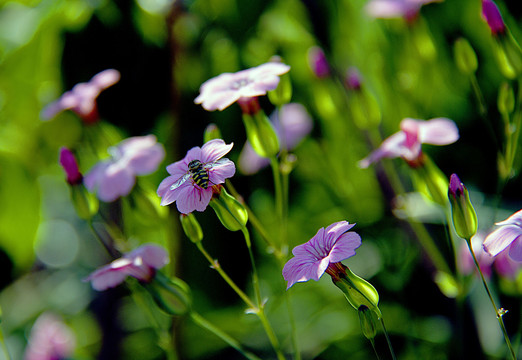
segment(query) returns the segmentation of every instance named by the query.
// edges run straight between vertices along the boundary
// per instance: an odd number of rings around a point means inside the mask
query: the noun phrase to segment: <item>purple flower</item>
[[[157,193],[162,199],[160,204],[164,206],[175,202],[179,212],[183,214],[188,214],[194,211],[204,211],[210,202],[213,193],[212,186],[224,183],[226,178],[232,177],[235,173],[235,166],[233,162],[223,156],[229,152],[232,148],[233,144],[226,144],[222,139],[215,139],[206,143],[201,147],[194,147],[188,151],[184,159],[167,166],[167,170],[170,175],[161,182],[158,188]]]
[[[88,276],[84,281],[91,281],[92,287],[96,290],[101,291],[115,287],[124,281],[128,276],[132,276],[142,282],[150,282],[156,273],[156,270],[161,268],[169,262],[167,253],[162,246],[151,244],[141,246],[97,270]]]
[[[135,183],[137,175],[145,175],[154,172],[165,157],[165,151],[162,145],[157,143],[155,135],[147,135],[149,136],[133,137],[124,140],[117,145],[108,149],[108,152],[113,156],[109,159],[98,163],[85,175],[84,181],[85,187],[91,191],[96,191],[99,199],[106,202],[110,202],[115,200],[119,197],[128,195],[132,189]]]
[[[323,78],[329,76],[330,72],[330,68],[324,52],[320,47],[314,46],[308,50],[308,61],[311,68],[314,74],[319,78]]]
[[[107,69],[97,74],[88,83],[80,83],[74,86],[72,90],[66,92],[57,100],[44,108],[41,115],[43,120],[48,120],[52,118],[62,111],[70,109],[76,113],[87,123],[92,123],[98,120],[97,108],[96,103],[96,99],[103,90],[117,83],[120,78],[120,74],[117,70],[111,69]]]
[[[514,279],[517,277],[519,271],[522,266],[522,262],[518,262],[514,260],[509,256],[509,252],[503,251],[497,255],[494,260],[494,266],[497,273],[502,276],[507,278]]]
[[[311,132],[313,125],[313,121],[303,105],[296,103],[290,103],[281,107],[281,119],[279,119],[278,112],[274,111],[270,117],[278,137],[281,141],[281,145],[287,150],[292,150],[298,145],[301,140]],[[254,150],[247,140],[242,150],[238,162],[239,167],[242,173],[247,174],[253,174],[269,164],[269,159],[259,156]]]
[[[283,269],[283,278],[288,281],[287,290],[297,282],[303,282],[312,279],[318,281],[330,264],[338,263],[354,255],[356,250],[361,244],[361,238],[356,232],[347,232],[356,224],[350,224],[346,221],[341,221],[332,224],[326,228],[320,228],[317,233],[312,239],[305,243],[297,246],[292,251],[294,257],[287,262]]]
[[[31,330],[28,341],[28,345],[25,351],[24,360],[50,360],[65,359],[72,355],[76,344],[76,340],[74,334],[71,329],[62,322],[57,316],[50,313],[42,313],[35,322]]]
[[[361,76],[359,70],[355,67],[351,67],[346,71],[345,83],[348,89],[355,90],[355,91],[360,90],[362,81]]]
[[[493,259],[483,250],[482,243],[486,234],[478,232],[475,236],[471,238],[471,244],[481,270],[486,276],[491,276],[491,267],[493,263]],[[461,273],[465,275],[469,275],[476,271],[476,267],[472,256],[468,246],[467,242],[462,242],[458,250],[457,265]]]
[[[482,15],[489,27],[493,35],[503,34],[506,30],[506,26],[504,22],[501,14],[496,4],[491,0],[482,0]]]
[[[197,104],[202,104],[203,108],[209,111],[222,110],[226,108],[238,100],[242,101],[254,97],[265,95],[267,91],[274,90],[279,84],[279,76],[289,71],[291,67],[281,63],[273,62],[269,62],[256,67],[234,73],[224,73],[207,81],[200,86],[200,95],[193,101]]]
[[[404,18],[409,21],[415,19],[422,6],[429,3],[441,1],[443,0],[370,0],[366,6],[366,11],[369,16],[376,18]]]
[[[402,130],[385,139],[379,148],[375,150],[368,156],[359,162],[360,168],[366,168],[371,164],[383,158],[392,158],[401,157],[407,161],[412,166],[418,165],[421,160],[421,144],[446,145],[453,143],[458,140],[459,136],[458,130],[455,124],[452,120],[445,118],[436,118],[426,121],[407,118],[402,120],[400,126]]]
[[[67,181],[71,185],[76,185],[82,183],[83,177],[79,170],[77,162],[73,154],[68,148],[62,147],[60,151],[59,161],[65,172]]]
[[[496,256],[503,251],[507,249],[510,258],[516,261],[522,262],[522,210],[519,210],[504,221],[496,223],[499,227],[487,236],[483,244],[484,250],[491,256]]]

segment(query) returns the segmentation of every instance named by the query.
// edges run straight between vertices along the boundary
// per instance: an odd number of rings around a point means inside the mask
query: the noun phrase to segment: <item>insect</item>
[[[208,171],[214,167],[219,165],[223,163],[229,159],[223,158],[212,162],[207,163],[203,163],[199,160],[196,159],[189,162],[188,167],[188,171],[175,182],[170,188],[170,190],[174,190],[178,188],[185,183],[188,179],[192,178],[193,182],[200,187],[204,189],[207,189],[210,181]]]

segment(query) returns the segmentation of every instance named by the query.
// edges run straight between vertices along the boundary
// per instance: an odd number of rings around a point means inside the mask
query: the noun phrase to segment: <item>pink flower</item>
[[[193,101],[197,104],[202,104],[203,108],[209,111],[222,110],[239,100],[246,100],[250,98],[265,95],[267,91],[274,90],[279,84],[279,76],[289,71],[290,67],[284,64],[275,62],[269,62],[256,67],[234,73],[224,73],[207,81],[200,86],[200,95]]]
[[[87,123],[96,122],[98,119],[96,99],[103,90],[117,83],[120,78],[120,74],[117,70],[109,69],[101,72],[96,75],[87,83],[80,83],[74,86],[72,90],[66,92],[56,101],[50,104],[44,108],[41,115],[43,120],[48,120],[52,118],[62,111],[70,109],[76,113]]]
[[[471,240],[472,247],[482,272],[487,276],[491,276],[491,267],[493,263],[493,259],[483,250],[482,245],[483,239],[484,241],[485,234],[478,232]],[[465,275],[469,275],[476,271],[476,266],[470,251],[466,242],[461,242],[461,245],[458,250],[457,265],[461,273]]]
[[[522,262],[522,209],[512,215],[504,221],[496,223],[499,227],[487,236],[483,244],[484,249],[490,256],[496,256],[503,251],[507,249],[510,258],[516,261]]]
[[[292,150],[298,145],[301,140],[311,132],[313,126],[313,122],[303,105],[296,103],[290,103],[282,106],[281,111],[281,120],[279,120],[278,112],[274,111],[270,117],[282,146],[287,150]],[[241,172],[245,174],[253,174],[269,164],[269,159],[259,156],[254,150],[247,140],[242,150],[238,161]]]
[[[65,359],[72,355],[76,344],[75,336],[71,329],[67,326],[55,315],[48,313],[42,313],[35,322],[32,328],[29,336],[28,345],[25,351],[24,360],[50,360]]]
[[[313,72],[318,78],[322,78],[326,77],[330,75],[330,69],[328,61],[322,49],[316,46],[314,46],[308,50],[308,61],[311,68]]]
[[[494,266],[497,273],[502,276],[507,278],[514,279],[517,277],[519,271],[522,266],[522,262],[519,262],[512,259],[511,258],[508,251],[501,251],[494,259]]]
[[[59,161],[65,172],[67,181],[71,185],[76,185],[82,183],[83,177],[79,170],[77,162],[73,154],[68,148],[62,147],[60,151]]]
[[[283,269],[283,278],[288,281],[287,290],[297,282],[303,282],[311,279],[318,281],[330,264],[338,263],[354,255],[356,250],[361,244],[361,238],[356,232],[347,232],[356,224],[350,224],[346,221],[341,221],[332,224],[326,228],[320,228],[314,237],[306,243],[296,246],[292,251],[294,257],[287,262]]]
[[[96,290],[101,291],[115,287],[124,281],[128,276],[132,276],[142,282],[150,282],[156,273],[156,270],[161,268],[169,262],[167,252],[160,246],[151,244],[141,246],[97,270],[88,276],[84,281],[91,281],[92,287]]]
[[[496,4],[491,0],[482,0],[482,15],[489,27],[493,35],[502,34],[506,31],[506,26],[504,22],[501,14]]]
[[[443,1],[441,0],[370,0],[366,6],[366,11],[371,17],[378,18],[404,18],[409,21],[415,19],[423,5],[434,2]]]
[[[133,137],[124,140],[117,145],[108,149],[108,152],[113,156],[109,159],[98,163],[85,175],[84,183],[87,189],[91,191],[97,191],[98,198],[106,202],[110,202],[115,200],[119,197],[128,195],[132,189],[135,183],[137,175],[145,175],[154,172],[165,157],[165,151],[162,145],[157,143],[155,135],[147,135],[149,136]]]
[[[362,78],[359,71],[356,67],[351,67],[346,71],[345,83],[348,89],[355,90],[355,91],[360,90],[362,82]]]
[[[226,144],[222,139],[215,139],[206,143],[201,147],[194,147],[188,151],[184,159],[167,166],[167,170],[170,175],[161,182],[156,193],[162,198],[161,205],[164,206],[176,202],[177,209],[181,213],[186,214],[196,211],[204,211],[211,200],[213,191],[211,186],[224,183],[226,178],[232,177],[235,173],[235,166],[233,162],[223,156],[229,152],[232,148],[233,144]]]
[[[383,158],[392,158],[401,157],[413,166],[418,164],[421,160],[421,144],[446,145],[453,143],[458,140],[459,136],[458,130],[455,124],[452,120],[445,118],[436,118],[426,121],[407,118],[402,120],[400,125],[401,130],[384,140],[380,147],[374,151],[368,156],[359,162],[360,168],[366,168],[371,164]]]

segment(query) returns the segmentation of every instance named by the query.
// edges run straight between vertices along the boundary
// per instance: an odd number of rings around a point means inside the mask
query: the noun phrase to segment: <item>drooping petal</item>
[[[166,265],[169,262],[168,255],[164,248],[158,245],[152,244],[146,244],[148,245],[143,245],[126,255],[127,258],[133,259],[137,257],[141,257],[143,259],[143,263],[152,268],[159,269]]]
[[[209,171],[209,180],[211,184],[215,185],[220,184],[225,182],[225,179],[232,177],[235,173],[235,164],[230,160],[225,158],[220,160],[219,164],[212,167]]]
[[[513,225],[504,225],[497,229],[487,236],[483,244],[484,250],[492,256],[495,256],[508,247],[515,240],[522,235],[522,230],[520,227]]]
[[[233,143],[227,145],[222,139],[215,139],[205,143],[201,149],[201,155],[200,159],[202,163],[207,163],[215,161],[221,158],[231,150],[233,146]]]
[[[171,186],[179,179],[171,176],[172,177],[168,177],[161,182],[157,192],[162,198],[161,202],[161,206],[165,206],[170,204],[176,201],[179,197],[182,192],[187,191],[186,188],[190,187],[194,187],[189,180],[179,187],[171,191]]]
[[[436,118],[420,123],[419,132],[419,138],[421,143],[431,144],[436,145],[446,145],[451,144],[455,142],[459,139],[459,133],[458,129],[456,125],[452,120],[445,118]]]
[[[398,132],[385,139],[380,147],[370,153],[367,157],[358,162],[359,167],[363,168],[367,168],[371,164],[383,158],[391,158],[400,157],[405,154],[405,148],[404,144],[406,137],[403,132]]]
[[[520,210],[518,211],[509,217],[505,220],[500,222],[498,222],[495,224],[499,226],[508,225],[515,225],[521,228],[522,228],[522,210]]]
[[[94,192],[102,178],[105,171],[110,166],[110,162],[99,162],[85,175],[84,180],[84,185],[89,191]]]
[[[99,183],[97,185],[97,195],[100,200],[107,202],[111,202],[115,200],[119,197],[128,195],[132,189],[135,183],[135,175],[127,168],[120,166],[120,164],[113,163],[108,166],[105,171],[99,179]]]
[[[194,211],[204,211],[208,205],[212,196],[212,191],[210,187],[207,189],[203,189],[196,186],[187,186],[182,188],[180,192],[176,201],[176,205],[179,212],[183,214],[188,214]]]
[[[330,263],[339,262],[350,257],[356,254],[355,250],[362,244],[361,237],[357,233],[353,232],[349,232],[345,233],[338,238],[335,244],[330,252]]]
[[[514,260],[518,262],[522,262],[522,236],[519,235],[511,244],[509,248],[509,257]]]

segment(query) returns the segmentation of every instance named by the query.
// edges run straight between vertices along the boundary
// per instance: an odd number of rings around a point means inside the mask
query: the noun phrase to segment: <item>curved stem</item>
[[[512,346],[508,335],[503,321],[502,316],[506,313],[504,309],[498,309],[496,304],[490,291],[484,276],[481,270],[471,245],[471,240],[466,240],[470,251],[472,255],[475,265],[477,268],[481,277],[482,281],[495,312],[498,321],[504,336],[507,345],[512,357],[512,359],[517,360],[516,355],[514,350]]]
[[[376,348],[374,339],[372,338],[370,339],[369,340],[371,344],[377,359],[378,360],[380,360],[380,358]]]
[[[198,325],[212,333],[221,339],[240,353],[246,358],[250,360],[262,360],[252,353],[244,349],[239,342],[215,326],[200,315],[192,310],[190,314],[191,319]]]
[[[384,322],[382,315],[379,319],[381,323],[386,340],[391,354],[393,360],[396,360],[396,357],[387,331]]]

